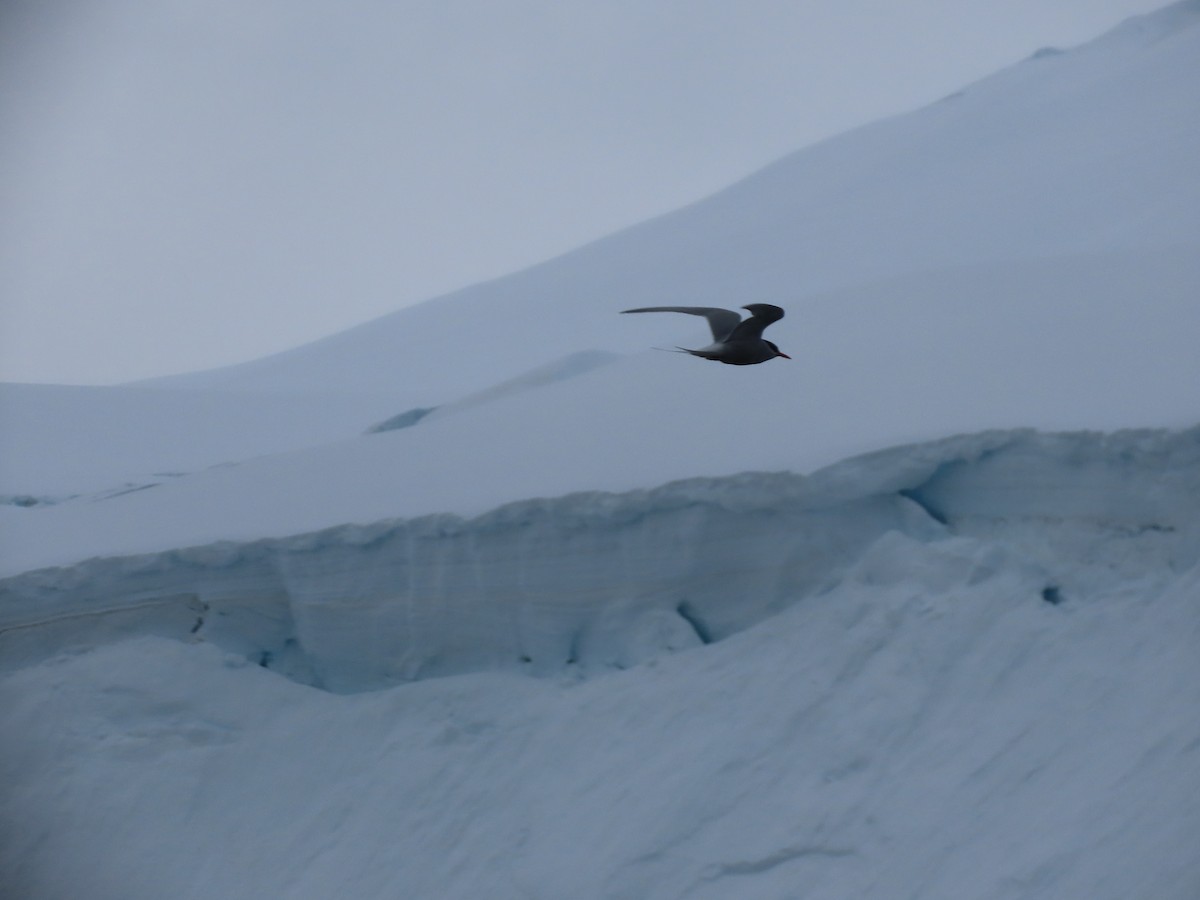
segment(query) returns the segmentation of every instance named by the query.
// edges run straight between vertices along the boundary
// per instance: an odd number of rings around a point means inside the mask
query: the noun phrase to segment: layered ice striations
[[[643,493],[579,495],[514,503],[471,521],[448,515],[336,528],[281,540],[207,546],[144,556],[93,560],[74,567],[36,571],[7,580],[0,588],[5,616],[0,655],[12,664],[131,633],[149,633],[210,642],[304,681],[339,691],[367,690],[413,679],[484,669],[512,669],[543,675],[627,667],[666,652],[721,639],[833,581],[838,571],[882,533],[894,529],[933,537],[935,529],[918,507],[898,496],[866,497],[813,509],[802,477],[785,474],[753,474],[729,478],[686,481]]]
[[[295,679],[340,692],[368,690],[417,679],[486,669],[561,677],[621,668],[730,636],[797,602],[817,602],[852,568],[861,576],[864,560],[891,559],[898,534],[911,541],[975,540],[995,543],[994,566],[1011,570],[1013,588],[1033,602],[1064,604],[1101,586],[1138,578],[1148,586],[1194,566],[1200,558],[1200,428],[1184,432],[1134,431],[1109,435],[994,432],[893,449],[855,458],[813,474],[763,473],[684,481],[624,494],[589,493],[512,503],[472,520],[443,516],[344,526],[287,538],[206,546],[29,572],[0,582],[0,659],[9,667],[139,633],[212,643]]]

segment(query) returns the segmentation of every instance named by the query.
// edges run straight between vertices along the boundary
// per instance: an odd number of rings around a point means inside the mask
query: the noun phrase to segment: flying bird
[[[781,307],[763,303],[756,303],[741,307],[751,312],[750,316],[744,319],[735,311],[720,308],[675,306],[651,307],[625,310],[621,313],[675,312],[706,317],[712,332],[714,343],[699,349],[676,348],[681,352],[731,365],[751,365],[765,362],[776,357],[791,358],[770,341],[762,338],[765,327],[785,316]]]

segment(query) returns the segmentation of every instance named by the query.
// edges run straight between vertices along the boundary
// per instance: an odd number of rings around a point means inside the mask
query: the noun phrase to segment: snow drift
[[[447,898],[670,897],[949,897],[984,900],[1033,896],[1190,900],[1200,883],[1193,841],[1200,830],[1200,689],[1200,431],[1061,435],[994,433],[872,454],[803,478],[785,473],[685,482],[650,491],[519,503],[474,520],[446,517],[333,530],[279,541],[210,547],[25,574],[4,582],[4,657],[24,664],[0,683],[0,775],[10,787],[1,801],[0,873],[17,897],[87,895],[93,899],[434,896]],[[406,678],[441,675],[393,689],[340,697],[281,679],[269,669],[340,690],[378,688]]]
[[[373,689],[417,678],[498,669],[555,675],[628,667],[661,654],[725,638],[789,606],[827,591],[885,534],[922,542],[939,541],[964,528],[1009,540],[1005,530],[1020,527],[1021,551],[1006,562],[1022,574],[1029,598],[1043,591],[1052,602],[1077,592],[1034,541],[1084,540],[1067,555],[1093,553],[1120,537],[1158,548],[1171,572],[1189,568],[1200,549],[1200,430],[1178,433],[1128,432],[1114,436],[998,432],[887,451],[843,462],[806,478],[786,472],[691,480],[624,494],[590,493],[512,503],[471,520],[449,514],[342,527],[282,539],[212,545],[26,573],[0,582],[0,655],[12,664],[130,634],[153,633],[212,643],[302,680],[340,691]]]

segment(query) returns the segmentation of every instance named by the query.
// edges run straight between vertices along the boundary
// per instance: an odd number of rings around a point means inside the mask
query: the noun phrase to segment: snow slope
[[[811,302],[805,323],[784,318],[774,338],[797,359],[741,369],[649,350],[567,378],[433,413],[417,425],[196,472],[132,494],[34,508],[0,507],[3,574],[99,556],[149,552],[218,541],[276,537],[344,524],[441,513],[477,515],[503,503],[580,491],[649,488],[681,477],[718,476],[747,471],[810,472],[852,455],[898,444],[993,428],[1035,427],[1050,430],[1186,427],[1200,421],[1200,356],[1192,351],[1200,326],[1200,253],[1169,251],[967,268],[890,282],[886,293],[868,289],[835,293]],[[613,314],[650,344],[654,324]],[[677,335],[704,326],[684,317],[666,316]],[[1155,292],[1142,304],[1128,299],[1148,286]]]
[[[402,523],[34,574],[7,582],[4,608],[55,609],[59,618],[4,631],[3,657],[26,651],[25,666],[0,682],[4,832],[0,872],[15,896],[112,898],[393,897],[952,898],[1078,897],[1189,900],[1200,886],[1195,840],[1200,833],[1200,655],[1200,431],[1103,436],[1006,433],[899,449],[841,464],[811,478],[747,475],[623,496],[589,495],[511,507],[479,520]],[[475,671],[360,695],[336,696],[278,677],[271,669],[345,689],[381,686],[405,677]]]
[[[59,502],[80,495],[122,491],[175,478],[205,468],[305,446],[314,446],[361,433],[373,421],[405,401],[399,393],[342,395],[283,393],[269,395],[231,391],[164,390],[129,387],[100,387],[0,383],[0,498],[20,497],[39,502]]]
[[[1109,438],[1087,433],[1051,437],[1029,431],[995,432],[884,451],[840,463],[805,478],[787,473],[693,479],[624,494],[582,493],[556,499],[518,501],[472,519],[443,514],[336,528],[275,540],[220,544],[143,556],[95,559],[75,567],[40,570],[0,581],[0,650],[8,665],[122,635],[163,629],[179,638],[209,640],[308,682],[341,691],[367,690],[418,678],[505,667],[540,675],[630,665],[659,652],[719,640],[833,585],[873,542],[892,534],[923,542],[944,538],[948,520],[1048,519],[1103,533],[1152,534],[1181,571],[1200,559],[1200,429],[1183,432],[1125,432]],[[1082,585],[1063,584],[1052,558],[1026,573],[1071,595]]]
[[[186,423],[140,437],[132,424],[75,453],[62,447],[85,410],[42,402],[5,434],[0,495],[82,499],[50,508],[0,507],[2,572],[230,539],[278,536],[352,522],[446,512],[473,515],[512,500],[577,491],[645,489],[671,479],[759,470],[807,472],[853,454],[960,432],[1030,426],[1051,430],[1185,427],[1200,420],[1200,366],[1191,337],[1200,332],[1200,187],[1192,162],[1200,153],[1200,7],[1191,1],[1129,23],[1083,48],[1033,57],[944,101],[804,150],[710,199],[524,272],[415,307],[307,347],[241,367],[166,380],[155,389],[190,392],[157,401],[150,390],[110,394],[151,421]],[[619,309],[653,303],[737,304],[757,300],[779,302],[789,313],[770,334],[793,357],[741,372],[647,350],[706,340],[703,323],[680,315],[620,317]],[[434,407],[439,411],[414,427],[364,437],[361,432],[394,416]],[[254,393],[288,409],[246,424]],[[610,353],[630,355],[597,368],[572,364]],[[153,488],[102,501],[95,497],[153,484]],[[207,402],[224,413],[183,413]],[[164,483],[158,472],[190,473]]]
[[[30,900],[285,897],[1028,898],[1192,900],[1199,893],[1200,777],[1200,413],[1197,401],[1200,267],[1200,3],[1188,0],[1066,53],[1042,53],[941,103],[808,149],[706,201],[534,268],[249,366],[113,390],[11,386],[0,395],[7,408],[0,516],[0,886]],[[618,309],[651,303],[735,305],[760,299],[789,309],[769,335],[797,359],[738,370],[646,349],[703,340],[703,323],[679,316],[619,317]],[[363,433],[393,416],[437,408],[403,428]]]
[[[643,305],[683,304],[729,306],[758,301],[778,303],[802,323],[811,297],[863,285],[879,285],[883,303],[888,279],[963,266],[1118,251],[1200,246],[1200,188],[1192,163],[1200,154],[1200,7],[1192,0],[1131,21],[1093,42],[1063,53],[1040,54],[928,107],[807,147],[716,195],[538,266],[416,306],[287,353],[227,369],[163,379],[157,383],[291,390],[307,387],[377,390],[384,383],[423,388],[423,407],[450,401],[578,349],[629,351],[645,346],[613,312]],[[664,325],[657,333],[672,341],[680,326]],[[1153,283],[1141,299],[1154,304]]]

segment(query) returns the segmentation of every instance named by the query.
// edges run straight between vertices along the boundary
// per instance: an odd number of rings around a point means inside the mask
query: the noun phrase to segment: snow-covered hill
[[[1192,161],[1200,156],[1200,6],[1188,1],[1123,25],[1091,44],[1062,53],[1041,53],[944,101],[803,150],[710,199],[523,272],[415,307],[312,345],[241,367],[164,380],[147,389],[0,400],[21,410],[0,439],[0,496],[75,501],[50,507],[0,507],[3,571],[229,539],[278,536],[352,522],[444,512],[476,514],[503,502],[583,490],[648,488],[671,479],[765,469],[807,472],[853,454],[965,431],[1033,426],[1051,430],[1186,427],[1200,420],[1200,361],[1191,338],[1200,331],[1200,187]],[[677,316],[621,317],[618,310],[641,304],[680,303],[733,306],[752,301],[778,302],[789,312],[770,334],[795,359],[737,371],[647,350],[705,340],[703,322]],[[418,426],[364,437],[370,427],[410,411],[438,408]],[[571,362],[616,352],[631,356],[596,369]]]
[[[745,471],[810,472],[851,455],[962,432],[1025,427],[1055,430],[1186,427],[1200,421],[1200,354],[1194,353],[1194,336],[1200,333],[1200,253],[1172,250],[969,267],[890,281],[884,293],[868,287],[821,297],[774,326],[775,339],[796,358],[740,369],[648,350],[583,372],[563,364],[559,380],[530,378],[465,404],[448,404],[410,428],[362,435],[384,415],[367,416],[340,441],[239,461],[166,479],[152,474],[180,470],[176,461],[148,473],[119,473],[120,457],[88,464],[111,468],[116,497],[87,496],[49,506],[0,507],[1,573],[79,561],[88,557],[151,552],[224,540],[253,540],[381,519],[447,513],[475,516],[503,503],[580,491],[649,488],[677,478],[722,476]],[[678,315],[658,325],[612,314],[649,345],[655,328],[697,336],[704,326]],[[42,466],[50,454],[31,451],[28,456]],[[345,427],[347,406],[335,406]],[[4,493],[35,493],[22,486]]]
[[[1200,353],[1200,179],[1200,1],[1187,0],[1068,52],[1045,52],[937,104],[802,151],[708,200],[540,265],[254,364],[127,387],[4,386],[0,403],[0,890],[29,900],[288,897],[1025,898],[1192,900],[1199,893],[1200,787]],[[736,305],[776,301],[789,312],[769,333],[795,360],[737,369],[649,349],[704,340],[703,323],[684,316],[618,316],[637,304]]]
[[[264,897],[610,898],[1059,898],[1191,900],[1199,886],[1200,765],[1200,432],[1056,436],[1006,432],[896,450],[838,465],[809,479],[760,475],[684,483],[626,496],[591,495],[514,505],[472,522],[446,517],[54,570],[7,581],[0,654],[24,665],[0,683],[4,835],[0,866],[13,897],[233,899]],[[275,673],[348,691],[426,678],[394,689],[341,697],[296,684]]]
[[[1200,156],[1200,7],[1190,0],[1129,22],[1094,42],[1062,53],[1044,52],[924,109],[874,124],[799,151],[709,199],[624,231],[537,267],[399,312],[305,347],[229,369],[161,379],[160,385],[231,385],[254,389],[341,388],[375,391],[388,384],[424,389],[423,406],[443,403],[579,349],[630,351],[644,346],[647,332],[672,341],[680,326],[633,325],[612,315],[616,310],[645,305],[680,304],[731,306],[763,300],[785,306],[793,317],[784,333],[810,338],[807,311],[814,298],[845,289],[874,285],[873,306],[889,304],[889,280],[966,266],[1177,247],[1200,248],[1200,187],[1192,162]],[[1150,280],[1137,297],[1138,305],[1154,307],[1158,283]],[[873,334],[868,306],[857,332]],[[1096,303],[1098,314],[1111,310],[1109,303]],[[957,297],[970,309],[972,296]]]

